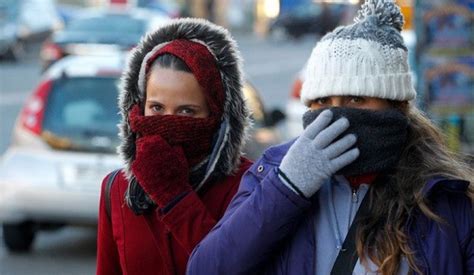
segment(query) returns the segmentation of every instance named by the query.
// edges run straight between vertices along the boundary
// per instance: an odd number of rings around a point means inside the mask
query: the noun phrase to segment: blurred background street
[[[249,81],[260,91],[266,109],[273,109],[277,108],[283,111],[287,100],[290,96],[289,91],[295,78],[309,56],[316,41],[315,37],[306,37],[298,41],[275,41],[261,38],[251,33],[236,33],[235,37],[244,58],[244,65],[245,73]],[[0,61],[0,127],[1,132],[0,139],[0,154],[4,153],[10,141],[11,132],[17,115],[33,88],[39,83],[41,76],[41,64],[39,59],[40,43],[35,43],[27,46],[25,57],[20,62]]]
[[[96,224],[100,182],[106,174],[122,165],[116,153],[118,117],[116,107],[117,83],[128,54],[144,33],[173,18],[187,16],[205,17],[230,29],[243,55],[246,80],[245,93],[255,124],[245,153],[255,160],[267,147],[297,136],[301,130],[301,116],[307,109],[299,102],[299,93],[304,77],[305,63],[319,38],[339,24],[349,24],[362,1],[352,0],[52,0],[0,0],[0,274],[94,274],[95,268]],[[440,0],[436,1],[402,0],[396,2],[401,6],[406,22],[402,35],[409,50],[410,63],[417,90],[417,103],[445,132],[449,148],[470,158],[474,155],[474,5],[471,0]]]

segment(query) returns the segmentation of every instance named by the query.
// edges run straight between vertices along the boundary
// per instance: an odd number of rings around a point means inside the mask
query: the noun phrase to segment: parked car
[[[21,111],[14,127],[11,144],[0,160],[0,219],[3,229],[3,241],[8,249],[14,251],[28,251],[39,229],[68,223],[93,223],[97,218],[99,187],[102,178],[109,172],[121,166],[121,162],[115,151],[119,142],[117,124],[119,119],[117,101],[117,81],[124,63],[124,58],[115,57],[75,58],[66,59],[56,64],[47,71]]]
[[[342,4],[331,4],[308,1],[308,3],[299,4],[287,11],[282,13],[270,24],[269,31],[270,35],[277,38],[290,38],[297,39],[309,34],[321,36],[335,28],[339,23],[345,8],[348,5]]]
[[[119,52],[126,52],[134,47],[145,33],[168,21],[170,18],[162,13],[139,8],[133,9],[111,9],[86,10],[70,21],[62,31],[53,34],[53,36],[43,44],[40,55],[43,69],[45,69],[56,61],[68,55],[113,55]]]
[[[122,162],[115,150],[119,142],[117,125],[120,119],[117,101],[118,90],[117,85],[127,59],[121,55],[95,57],[91,56],[69,56],[53,64],[46,72],[21,111],[14,127],[11,143],[0,160],[0,223],[3,228],[3,240],[7,248],[12,251],[28,251],[40,229],[72,224],[95,224],[97,220],[99,198],[101,181],[106,174],[122,166]],[[253,113],[255,128],[251,133],[253,138],[245,149],[249,156],[255,158],[268,146],[280,142],[279,137],[273,126],[282,119],[281,112],[266,113],[257,91],[251,84],[247,83],[243,92]]]
[[[0,0],[0,57],[16,61],[21,58],[25,51],[25,44],[35,39],[43,39],[54,30],[62,27],[62,21],[54,6],[54,2],[50,0]]]

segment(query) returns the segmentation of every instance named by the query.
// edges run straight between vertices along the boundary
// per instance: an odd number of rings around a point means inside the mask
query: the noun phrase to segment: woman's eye
[[[159,113],[162,112],[163,108],[162,106],[158,105],[154,105],[149,108],[155,113]]]
[[[350,103],[361,103],[365,100],[361,97],[358,97],[354,96],[355,97],[350,97]]]
[[[179,112],[180,116],[181,115],[191,116],[196,114],[196,111],[191,108],[182,108]]]
[[[322,105],[327,104],[328,100],[328,98],[326,97],[322,98],[319,98],[314,101],[317,105],[318,104]]]

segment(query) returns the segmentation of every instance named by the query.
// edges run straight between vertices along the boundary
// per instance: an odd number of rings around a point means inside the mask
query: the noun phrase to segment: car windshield
[[[54,82],[52,90],[48,97],[43,124],[43,130],[48,141],[54,148],[54,143],[58,143],[58,141],[66,146],[55,146],[67,150],[89,151],[106,152],[115,152],[115,149],[118,144],[118,130],[117,125],[120,118],[118,113],[119,111],[117,104],[117,84],[118,78],[110,77],[98,78],[100,77],[94,77],[72,78],[64,77]]]
[[[297,17],[305,18],[306,17],[317,16],[321,13],[321,9],[320,5],[316,4],[312,4],[308,5],[298,5],[294,10],[294,15]]]
[[[114,44],[123,46],[127,48],[136,44],[142,35],[146,32],[147,24],[144,20],[122,15],[107,15],[109,16],[94,17],[83,19],[79,19],[70,23],[70,24],[64,31],[59,43],[65,42],[70,43],[87,43],[110,44]]]
[[[110,16],[97,17],[84,19],[80,19],[72,22],[67,28],[68,31],[77,32],[99,33],[116,34],[136,34],[140,35],[144,33],[146,29],[146,23],[142,20],[126,16],[114,15],[108,15]]]

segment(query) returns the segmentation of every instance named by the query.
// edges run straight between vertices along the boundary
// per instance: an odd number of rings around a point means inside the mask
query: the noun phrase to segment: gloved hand
[[[356,142],[356,137],[352,134],[348,134],[334,142],[349,126],[349,121],[345,118],[341,118],[331,124],[333,114],[329,109],[321,113],[303,132],[302,134],[291,147],[283,159],[279,167],[279,172],[283,179],[306,198],[310,197],[317,192],[326,179],[330,178],[335,172],[354,161],[359,155],[359,150],[356,148],[349,150]]]
[[[189,183],[189,170],[186,158],[181,147],[171,147],[163,138],[158,135],[140,137],[136,142],[136,152],[135,159],[132,164],[132,171],[142,188],[159,207],[163,208],[169,204],[172,200],[186,192],[191,191],[191,187]]]

